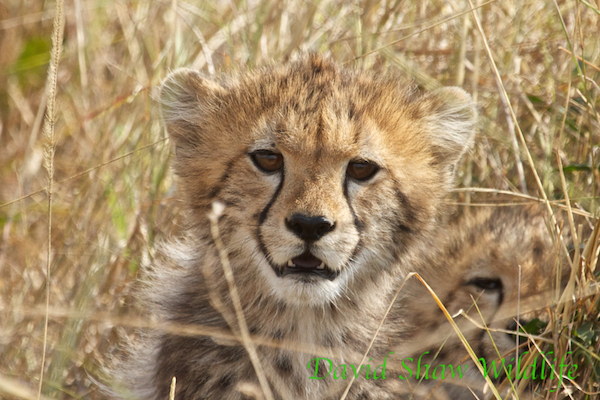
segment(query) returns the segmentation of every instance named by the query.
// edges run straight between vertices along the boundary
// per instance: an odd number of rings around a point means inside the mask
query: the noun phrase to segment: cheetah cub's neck
[[[163,119],[175,152],[175,167],[189,222],[187,236],[177,245],[165,246],[163,260],[149,286],[148,295],[161,319],[182,324],[195,324],[235,332],[239,331],[228,287],[207,217],[215,200],[226,206],[218,223],[250,334],[261,341],[294,342],[301,351],[264,345],[256,350],[274,398],[321,399],[340,395],[347,382],[330,379],[309,379],[328,370],[314,371],[309,364],[324,348],[337,364],[347,360],[358,362],[376,329],[399,279],[411,269],[414,248],[424,244],[434,228],[445,220],[444,198],[453,185],[454,168],[472,142],[476,116],[471,97],[459,88],[443,88],[424,95],[404,79],[392,73],[372,73],[343,68],[327,58],[314,54],[303,54],[289,62],[214,80],[188,69],[177,70],[164,81],[160,95]],[[138,379],[141,396],[150,399],[167,398],[172,376],[177,377],[177,399],[240,399],[258,384],[256,373],[244,347],[208,337],[161,334],[147,340],[146,348],[136,356],[150,373]],[[368,381],[359,379],[348,396],[354,398],[385,389],[366,387]]]

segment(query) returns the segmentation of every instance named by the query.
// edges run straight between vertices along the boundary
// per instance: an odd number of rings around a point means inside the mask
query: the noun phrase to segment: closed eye
[[[497,278],[491,278],[477,277],[479,278],[474,278],[468,281],[463,285],[468,286],[475,286],[483,290],[492,291],[490,290],[500,291],[504,288],[501,280]]]

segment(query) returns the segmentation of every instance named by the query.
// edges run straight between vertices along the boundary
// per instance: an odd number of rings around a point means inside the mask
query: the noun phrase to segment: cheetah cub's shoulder
[[[176,245],[166,246],[162,254],[166,261],[156,266],[146,294],[161,321],[187,325],[192,324],[237,335],[240,330],[223,268],[211,234],[208,214],[214,201],[225,205],[218,223],[249,332],[259,343],[285,343],[281,346],[259,345],[256,352],[266,380],[261,389],[256,370],[244,346],[209,337],[157,332],[148,335],[141,349],[136,350],[130,369],[145,372],[132,380],[133,389],[141,399],[167,399],[172,376],[177,378],[176,400],[245,398],[256,390],[277,399],[317,399],[338,398],[348,382],[331,379],[310,379],[317,373],[310,362],[318,355],[355,362],[366,349],[399,279],[410,269],[414,246],[424,241],[445,218],[444,198],[452,187],[455,167],[473,140],[476,112],[470,96],[458,88],[443,88],[423,95],[397,74],[363,72],[342,67],[326,57],[306,53],[286,63],[273,65],[235,76],[212,79],[190,69],[177,70],[164,81],[160,94],[164,122],[175,151],[174,165],[189,225],[185,238]],[[363,379],[352,386],[349,399],[394,398]],[[376,342],[372,354],[386,346]]]
[[[502,359],[506,366],[514,365],[516,338],[509,332],[516,332],[517,322],[522,325],[534,319],[546,319],[560,289],[556,284],[565,285],[568,279],[569,267],[551,231],[547,210],[541,206],[499,207],[475,210],[456,219],[447,227],[440,251],[432,252],[420,272],[453,316],[461,311],[479,324],[479,328],[461,314],[454,319],[478,357],[484,359],[492,377],[497,382],[503,378]],[[399,302],[402,318],[413,329],[398,348],[403,355],[413,359],[408,364],[411,374],[405,369],[402,375],[416,377],[416,367],[421,364],[420,378],[424,376],[424,366],[429,364],[429,372],[416,392],[425,393],[432,398],[474,398],[469,387],[481,398],[489,398],[483,395],[485,381],[432,297],[422,285],[411,281],[404,296]],[[481,327],[485,324],[488,328],[504,330],[490,334]],[[499,378],[494,377],[493,362],[499,371]],[[568,233],[566,227],[562,234],[568,240]]]

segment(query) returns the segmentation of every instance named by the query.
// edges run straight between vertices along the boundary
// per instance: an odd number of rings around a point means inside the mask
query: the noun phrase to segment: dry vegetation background
[[[0,398],[36,398],[43,358],[45,315],[49,320],[42,393],[49,398],[103,398],[95,381],[103,381],[102,368],[125,333],[144,321],[132,298],[135,276],[159,239],[178,232],[176,185],[169,167],[170,149],[153,100],[155,89],[170,70],[186,65],[210,74],[258,66],[267,61],[283,59],[301,47],[328,53],[358,68],[396,68],[407,72],[423,89],[443,85],[461,85],[476,98],[481,115],[476,147],[465,161],[459,176],[459,187],[495,189],[542,197],[531,168],[536,170],[549,201],[564,205],[568,193],[571,207],[586,217],[584,233],[597,222],[600,199],[600,86],[600,3],[596,0],[502,0],[476,3],[486,38],[519,123],[515,126],[505,105],[467,0],[312,0],[148,1],[66,0],[63,54],[58,66],[50,270],[47,277],[48,227],[47,173],[43,163],[45,140],[40,130],[48,101],[46,91],[55,1],[0,0]],[[579,364],[578,386],[566,381],[574,399],[597,398],[600,389],[598,269],[589,257],[576,259],[575,294],[578,299],[549,330],[558,351],[575,351],[570,360]],[[472,192],[458,192],[455,200],[475,206],[491,199]],[[536,390],[544,398],[555,398],[543,382]],[[521,129],[534,165],[518,137]],[[598,244],[589,233],[583,236],[583,243]],[[534,201],[521,197],[509,197],[510,202]],[[49,306],[46,310],[46,288],[49,283]],[[566,179],[566,193],[561,182],[561,171]]]

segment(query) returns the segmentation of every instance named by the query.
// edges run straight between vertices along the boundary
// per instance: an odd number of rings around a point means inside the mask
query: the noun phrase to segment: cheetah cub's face
[[[392,266],[402,259],[411,243],[426,234],[443,215],[443,198],[452,186],[454,167],[472,140],[475,118],[474,107],[468,94],[457,88],[445,88],[420,96],[414,87],[394,75],[369,73],[343,69],[328,59],[317,55],[303,55],[286,64],[263,68],[243,75],[213,80],[187,68],[174,72],[164,82],[160,97],[163,115],[170,138],[175,142],[176,168],[188,207],[192,212],[190,219],[208,242],[206,215],[212,202],[220,200],[226,207],[219,226],[238,280],[287,303],[318,305],[335,300],[357,285],[375,285],[393,272]]]
[[[507,366],[515,364],[516,324],[524,325],[536,318],[546,321],[557,292],[557,276],[564,286],[568,279],[569,269],[549,228],[545,207],[534,205],[474,210],[451,223],[444,246],[432,255],[431,268],[422,274],[452,315],[456,314],[461,310],[480,326],[478,327],[462,315],[455,316],[455,321],[478,357],[485,360],[487,370],[492,371],[495,363],[502,378],[501,361]],[[418,283],[410,283],[405,303],[407,319],[415,328],[401,348],[416,352],[411,355],[415,360],[426,351],[430,352],[428,360],[439,351],[435,365],[468,365],[465,376],[445,379],[445,389],[452,398],[473,398],[466,385],[479,393],[486,383],[429,293]],[[568,244],[568,233],[565,228],[563,235]],[[484,325],[491,329],[490,333],[480,327]]]
[[[569,269],[556,241],[552,236],[546,210],[541,206],[534,205],[481,211],[471,218],[461,232],[463,247],[462,251],[467,254],[457,265],[463,272],[455,292],[448,302],[449,310],[454,313],[462,309],[479,322],[483,319],[488,327],[514,332],[518,325],[524,325],[536,318],[547,319],[550,306],[561,289],[556,287],[558,274],[562,285],[566,284],[569,274]],[[470,327],[470,334],[477,345],[476,351],[483,357],[490,360],[498,358],[496,347],[501,352],[501,356],[506,357],[515,346],[515,336],[502,332],[492,332],[492,338],[486,332]],[[472,304],[475,300],[481,315]],[[562,234],[568,240],[566,228]]]

